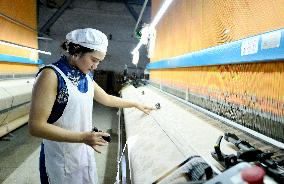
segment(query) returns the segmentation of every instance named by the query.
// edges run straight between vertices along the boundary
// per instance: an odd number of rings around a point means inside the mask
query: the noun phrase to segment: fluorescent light
[[[165,0],[162,6],[159,10],[155,17],[154,18],[152,23],[150,24],[149,29],[150,30],[154,30],[155,27],[158,23],[170,5],[173,1],[174,0]],[[142,40],[141,38],[138,44],[133,50],[131,53],[133,54],[133,58],[134,57],[134,53],[138,52],[138,51],[142,45]]]
[[[22,45],[18,45],[13,43],[2,41],[0,39],[0,45],[5,45],[9,46],[23,49],[28,50],[30,51],[44,54],[51,55],[51,52],[48,52],[32,48],[23,46]]]
[[[149,35],[149,39],[148,52],[148,58],[151,58],[153,55],[154,50],[155,46],[156,34],[156,30],[154,29],[150,31]]]
[[[164,4],[162,6],[154,18],[153,22],[150,24],[151,25],[149,26],[154,28],[160,20],[161,18],[164,14],[168,8],[169,6],[173,1],[174,0],[165,0]]]
[[[133,54],[137,52],[142,45],[142,44],[141,40],[136,47],[135,47],[131,53]]]
[[[132,63],[135,65],[137,65],[139,60],[139,51],[138,50],[134,52],[133,55]]]
[[[38,40],[45,40],[52,41],[54,39],[46,37],[40,37],[39,35]]]

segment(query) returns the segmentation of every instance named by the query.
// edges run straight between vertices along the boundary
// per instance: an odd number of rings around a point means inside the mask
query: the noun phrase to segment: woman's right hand
[[[83,143],[84,143],[92,147],[96,152],[100,153],[102,152],[97,149],[98,146],[104,146],[108,145],[108,142],[103,139],[102,136],[111,136],[107,133],[103,132],[84,132],[83,137]]]

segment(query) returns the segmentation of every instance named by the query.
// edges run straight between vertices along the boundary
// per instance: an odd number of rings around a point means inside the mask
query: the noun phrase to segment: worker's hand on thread
[[[107,133],[103,132],[86,132],[86,133],[83,139],[83,143],[84,143],[92,147],[96,152],[101,153],[101,151],[97,149],[99,145],[100,146],[104,146],[108,145],[108,142],[102,138],[104,137],[102,136],[111,136]]]
[[[156,109],[156,108],[143,105],[144,104],[136,104],[135,107],[146,114],[149,115],[151,111]]]

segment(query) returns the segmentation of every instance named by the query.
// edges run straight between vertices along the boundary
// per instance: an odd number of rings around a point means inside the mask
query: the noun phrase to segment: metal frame
[[[74,0],[65,0],[61,7],[54,13],[44,25],[40,28],[40,32],[45,33],[49,32],[50,28],[57,20],[64,12],[70,5]]]
[[[128,174],[129,176],[128,170],[127,172],[127,167],[129,163],[127,161],[128,159],[126,155],[127,153],[126,149],[127,145],[127,141],[123,139],[124,135],[126,137],[124,128],[123,127],[124,120],[122,119],[124,118],[123,113],[123,109],[121,108],[119,108],[118,115],[118,139],[117,164],[117,171],[116,180],[115,184],[120,184],[118,183],[127,184]]]
[[[134,9],[128,2],[127,0],[123,0],[124,3],[130,13],[136,22],[138,19],[138,15]]]
[[[262,140],[278,147],[282,149],[284,149],[284,143],[282,143],[271,138],[267,136],[250,129],[239,124],[228,119],[211,112],[201,107],[184,100],[180,98],[162,90],[152,85],[150,85],[154,88],[159,90],[160,92],[165,94],[187,105],[207,115],[224,123],[239,129],[252,135]]]

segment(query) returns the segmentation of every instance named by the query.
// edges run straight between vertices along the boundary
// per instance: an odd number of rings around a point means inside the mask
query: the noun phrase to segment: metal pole
[[[138,19],[133,32],[133,35],[135,35],[135,32],[139,24],[139,23],[141,20],[143,14],[148,1],[149,0],[145,0],[142,8]]]

